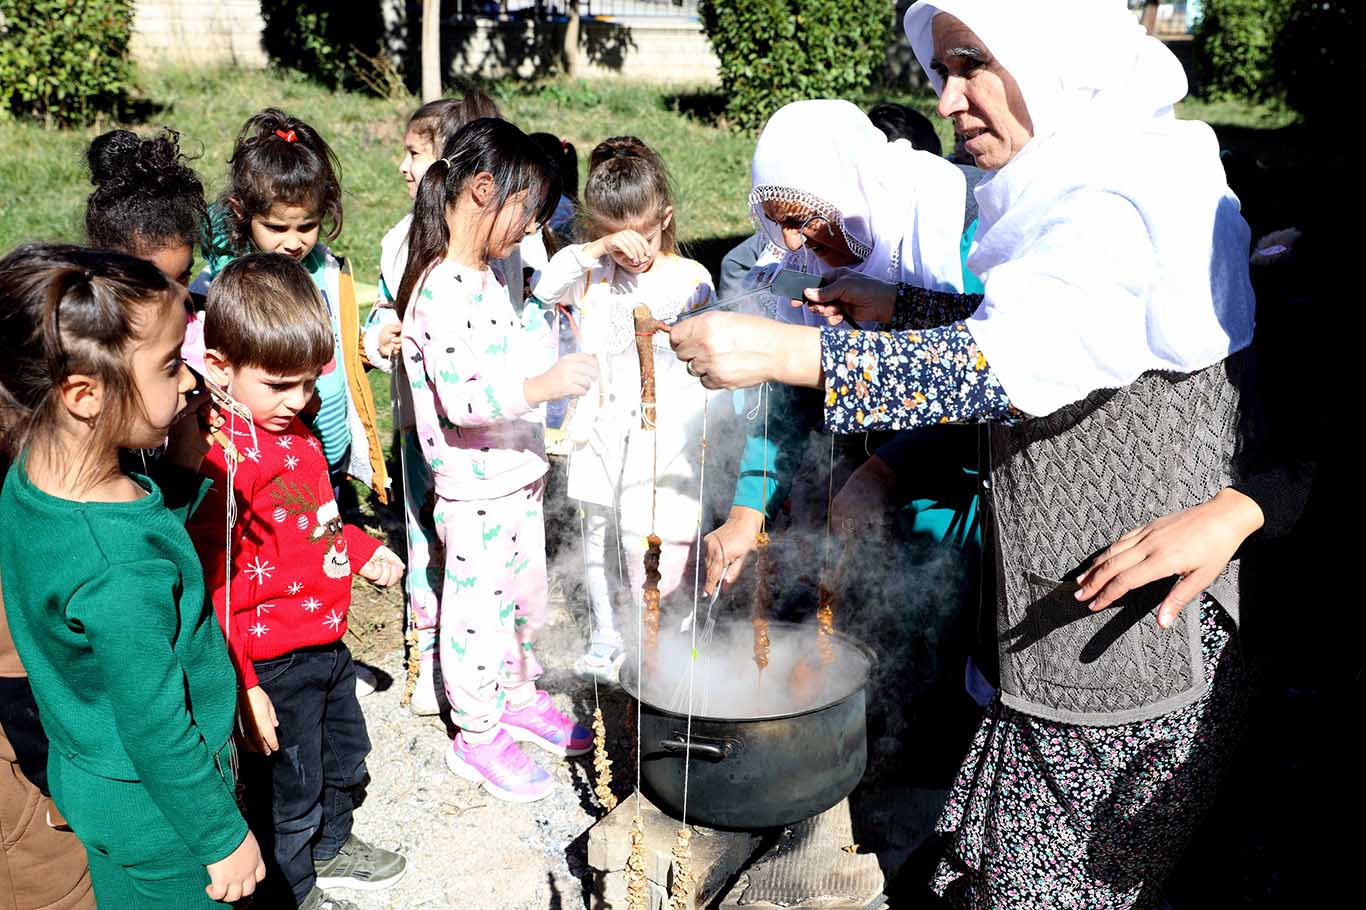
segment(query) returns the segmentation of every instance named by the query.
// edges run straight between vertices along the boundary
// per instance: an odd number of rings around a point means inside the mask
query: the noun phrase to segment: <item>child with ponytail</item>
[[[377,428],[375,404],[364,370],[373,365],[364,359],[358,306],[350,263],[333,255],[320,237],[333,241],[341,233],[343,218],[338,162],[329,145],[308,123],[270,107],[250,117],[239,132],[229,164],[228,186],[212,210],[212,235],[207,253],[208,265],[192,289],[206,293],[208,283],[232,260],[252,252],[279,253],[303,263],[326,302],[336,342],[334,357],[316,383],[319,406],[310,423],[321,442],[334,488],[344,489],[343,480],[349,476],[369,485],[382,502],[387,501],[388,480]]]
[[[701,419],[709,396],[676,358],[659,356],[655,362],[659,424],[647,433],[641,431],[641,379],[632,318],[633,307],[645,303],[657,319],[666,320],[712,299],[712,280],[703,265],[677,254],[674,198],[663,160],[641,140],[630,136],[607,139],[593,150],[582,202],[582,226],[591,242],[566,247],[551,259],[534,289],[537,298],[549,304],[578,307],[582,350],[597,355],[601,384],[579,400],[567,428],[574,447],[570,456],[568,494],[587,511],[587,582],[593,623],[589,650],[579,661],[578,670],[611,679],[623,656],[623,641],[614,616],[606,569],[609,537],[620,539],[634,592],[642,590],[645,537],[653,532],[662,538],[659,590],[664,597],[679,587],[697,530],[701,504],[696,494]],[[661,332],[655,339],[656,349],[668,352],[668,337]],[[618,522],[617,534],[608,534],[611,523]]]
[[[403,487],[402,496],[409,570],[406,582],[405,623],[409,640],[409,666],[416,665],[409,707],[416,715],[435,715],[440,710],[435,686],[434,660],[442,574],[439,539],[432,518],[435,493],[414,426],[411,393],[401,362],[390,387]],[[496,106],[486,93],[471,87],[461,99],[439,99],[423,105],[412,114],[405,128],[403,154],[399,168],[411,199],[415,197],[419,183],[444,146],[467,122],[484,117],[500,117]],[[376,303],[367,320],[364,342],[368,361],[387,372],[392,370],[393,356],[398,351],[401,325],[394,300],[408,259],[408,242],[413,216],[410,211],[386,234],[381,243],[381,272]],[[515,251],[509,258],[489,262],[509,289],[520,295],[522,265]],[[520,308],[521,296],[514,297],[514,306]]]
[[[184,290],[146,261],[117,253],[35,243],[0,258],[0,430],[14,458],[0,495],[0,563],[6,615],[51,744],[47,770],[52,799],[86,848],[96,900],[102,908],[224,907],[252,892],[265,873],[260,852],[235,804],[233,736],[236,685],[221,632],[206,601],[203,574],[184,524],[208,484],[195,474],[208,445],[196,413],[185,416],[194,379],[182,362]],[[119,449],[160,447],[170,436],[159,482],[120,470]]]
[[[446,757],[448,768],[503,800],[527,802],[549,795],[554,779],[519,748],[517,741],[532,742],[559,756],[583,754],[592,748],[592,734],[557,710],[535,683],[541,672],[532,647],[544,619],[548,589],[543,514],[545,475],[542,404],[558,397],[583,394],[597,373],[591,356],[572,354],[553,362],[556,343],[539,309],[527,306],[520,317],[514,312],[507,287],[489,263],[508,254],[552,213],[560,192],[553,167],[519,129],[504,121],[486,118],[467,123],[447,144],[421,180],[416,197],[406,265],[396,297],[402,322],[402,358],[411,392],[419,443],[435,485],[433,517],[444,553],[438,647],[446,692],[459,730]]]

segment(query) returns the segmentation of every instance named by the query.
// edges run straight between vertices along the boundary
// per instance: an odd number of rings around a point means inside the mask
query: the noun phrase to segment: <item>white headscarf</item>
[[[1197,371],[1250,344],[1255,306],[1248,274],[1249,230],[1223,174],[1216,137],[1203,122],[1176,120],[1172,106],[1187,93],[1187,81],[1178,61],[1159,41],[1147,36],[1120,0],[1053,0],[1042,18],[1036,5],[1010,0],[919,0],[906,12],[905,27],[913,49],[938,92],[943,83],[928,66],[933,55],[932,20],[939,11],[953,15],[971,29],[1018,84],[1034,128],[1034,138],[1003,167],[977,186],[980,224],[968,265],[985,283],[985,300],[968,325],[1014,405],[1032,415],[1045,415],[1096,390],[1126,386],[1147,370]]]
[[[753,158],[751,208],[755,220],[773,246],[784,250],[781,230],[761,212],[763,202],[771,200],[795,201],[827,217],[845,238],[851,251],[864,260],[854,269],[885,281],[905,282],[936,290],[962,291],[961,241],[966,187],[961,171],[937,155],[915,150],[907,140],[889,141],[859,108],[844,100],[815,100],[789,103],[771,116],[759,138]]]

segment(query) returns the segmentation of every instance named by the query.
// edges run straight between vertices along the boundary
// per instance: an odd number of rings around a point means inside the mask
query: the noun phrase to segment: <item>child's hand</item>
[[[568,396],[579,396],[586,393],[598,376],[597,359],[591,354],[575,353],[562,356],[551,369],[539,375],[525,380],[524,395],[528,403],[534,406],[544,402]]]
[[[246,690],[244,701],[244,725],[249,747],[267,756],[280,749],[276,732],[278,720],[270,698],[259,685]]]
[[[380,355],[385,358],[391,358],[399,349],[401,342],[401,323],[387,323],[379,329],[377,341],[377,349]]]
[[[232,903],[255,892],[256,884],[264,879],[266,872],[259,846],[249,830],[244,841],[227,857],[206,867],[212,881],[205,889],[211,900]]]
[[[388,587],[399,581],[404,574],[405,566],[401,559],[389,548],[381,546],[367,562],[359,570],[360,575],[380,587]]]
[[[650,245],[641,234],[633,230],[625,230],[605,236],[590,246],[601,246],[601,251],[593,258],[597,258],[605,253],[621,257],[636,266],[643,265],[651,259]],[[590,248],[589,253],[594,252]]]

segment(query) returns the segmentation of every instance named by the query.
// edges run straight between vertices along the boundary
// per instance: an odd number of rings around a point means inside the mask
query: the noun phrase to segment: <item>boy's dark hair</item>
[[[310,125],[275,108],[267,108],[249,118],[240,130],[230,159],[228,184],[218,203],[226,217],[228,252],[244,252],[250,249],[250,222],[252,217],[265,214],[277,203],[307,208],[316,213],[327,241],[335,240],[342,230],[343,218],[339,163],[332,149]]]
[[[660,156],[640,139],[632,136],[620,136],[607,139],[594,148],[591,154],[583,201],[584,228],[592,238],[596,238],[646,219],[662,218],[666,209],[673,206],[674,197],[671,180]],[[676,215],[661,233],[661,252],[677,253]]]
[[[492,98],[477,87],[466,88],[463,99],[438,99],[424,104],[411,115],[406,128],[408,132],[413,132],[430,144],[434,154],[439,154],[449,140],[466,124],[476,119],[487,118],[501,119],[501,114]]]
[[[441,157],[431,165],[420,182],[414,204],[413,219],[409,234],[409,254],[396,299],[396,307],[401,318],[410,300],[432,267],[445,256],[451,240],[446,219],[447,207],[457,199],[470,179],[484,171],[491,175],[498,194],[490,209],[496,213],[504,207],[512,196],[527,192],[523,228],[532,221],[544,223],[554,211],[561,192],[556,168],[517,126],[499,119],[481,118],[464,125],[445,145]]]
[[[184,292],[149,262],[120,252],[88,249],[67,244],[29,243],[0,258],[0,414],[0,446],[14,456],[27,447],[52,445],[61,405],[60,390],[65,377],[80,373],[98,378],[104,386],[104,404],[93,426],[95,444],[88,452],[113,439],[144,408],[130,365],[131,347],[141,336],[149,308],[181,300]],[[84,465],[77,465],[76,478],[89,482]],[[177,305],[171,318],[185,318]]]
[[[530,133],[528,138],[537,145],[548,158],[558,166],[561,182],[561,194],[577,202],[579,193],[578,162],[577,150],[573,144],[547,132]]]
[[[222,270],[210,286],[206,302],[204,322],[205,347],[215,351],[234,366],[254,366],[271,373],[284,376],[322,369],[334,356],[335,339],[325,303],[305,268],[292,258],[278,254],[254,253],[233,261]]]
[[[93,139],[86,153],[91,182],[96,188],[87,201],[85,224],[88,242],[92,247],[116,250],[135,255],[148,255],[168,246],[182,244],[198,246],[207,219],[203,184],[180,150],[178,133],[168,128],[146,140],[127,130],[111,130]]]
[[[874,125],[886,135],[889,141],[907,139],[915,149],[942,155],[942,145],[937,132],[929,119],[913,109],[897,103],[884,102],[870,108],[867,115]]]

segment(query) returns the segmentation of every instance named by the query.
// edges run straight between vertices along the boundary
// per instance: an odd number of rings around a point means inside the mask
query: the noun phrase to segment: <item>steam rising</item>
[[[772,623],[770,627],[770,664],[761,674],[754,662],[752,628],[748,623],[734,622],[716,628],[710,639],[699,630],[696,673],[692,686],[692,711],[695,716],[728,719],[769,717],[810,711],[841,699],[863,686],[872,666],[868,655],[845,639],[835,638],[835,659],[828,668],[821,662],[815,624]],[[676,626],[660,638],[657,654],[645,670],[644,700],[647,704],[680,714],[688,712],[691,634],[679,632]],[[623,669],[623,684],[634,693],[635,655],[631,655]]]

